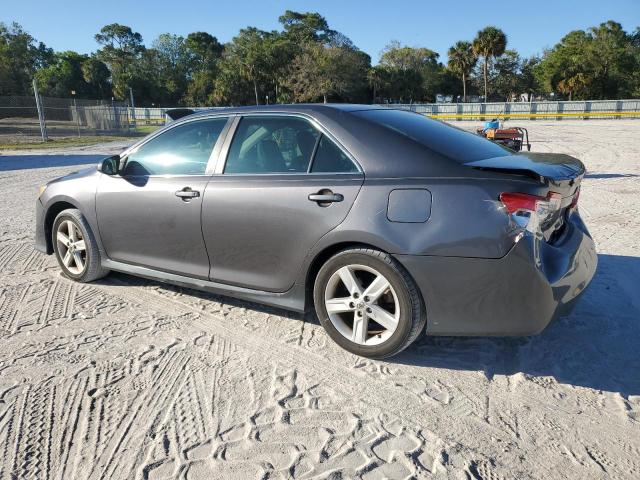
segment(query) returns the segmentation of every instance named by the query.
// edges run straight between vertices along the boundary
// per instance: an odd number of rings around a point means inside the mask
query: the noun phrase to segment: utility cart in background
[[[477,134],[494,142],[505,146],[515,151],[521,151],[524,145],[529,152],[531,150],[531,146],[529,142],[528,132],[526,128],[520,127],[516,127],[504,128],[496,118],[490,122],[486,122],[484,127],[477,129]]]

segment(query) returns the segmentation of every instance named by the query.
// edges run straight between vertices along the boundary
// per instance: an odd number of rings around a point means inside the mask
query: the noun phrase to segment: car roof
[[[251,113],[263,113],[267,112],[280,113],[304,112],[309,114],[323,112],[336,111],[351,112],[365,110],[374,110],[388,107],[380,106],[356,104],[312,103],[299,103],[297,104],[276,104],[232,107],[214,107],[195,111],[191,116],[204,115],[215,113],[240,113],[244,114]]]

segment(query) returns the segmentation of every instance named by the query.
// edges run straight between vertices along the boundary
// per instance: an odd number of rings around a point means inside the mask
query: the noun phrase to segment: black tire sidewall
[[[413,326],[414,306],[405,280],[395,265],[386,262],[372,255],[359,251],[350,252],[346,251],[338,254],[327,261],[320,270],[316,278],[314,286],[314,302],[317,316],[322,326],[333,340],[343,348],[357,355],[374,358],[383,358],[399,351],[405,346]],[[401,313],[398,327],[389,339],[381,344],[373,346],[362,345],[352,342],[343,336],[335,327],[328,316],[324,300],[324,294],[329,278],[340,268],[348,265],[363,265],[375,269],[387,278],[393,287],[397,295]]]
[[[93,240],[90,233],[78,219],[69,212],[63,211],[55,219],[52,230],[52,242],[55,256],[64,276],[77,281],[83,281],[91,267],[91,262],[95,260],[92,257],[92,249],[90,244]],[[64,264],[60,255],[57,244],[57,234],[59,225],[64,221],[72,221],[82,232],[85,243],[86,260],[84,270],[79,274],[75,274],[69,271]]]

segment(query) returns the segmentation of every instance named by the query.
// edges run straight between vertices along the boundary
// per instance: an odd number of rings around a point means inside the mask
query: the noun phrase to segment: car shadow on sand
[[[422,337],[405,351],[389,360],[390,362],[417,366],[450,369],[483,371],[489,378],[496,374],[511,375],[521,372],[533,376],[552,376],[558,383],[619,393],[625,397],[640,394],[640,257],[599,255],[598,269],[591,284],[570,315],[557,319],[537,336],[517,338],[465,337]]]
[[[601,179],[622,178],[629,178],[640,177],[640,175],[635,174],[623,173],[587,173],[584,178],[591,179]]]
[[[505,338],[493,337],[436,337],[424,335],[403,352],[384,361],[393,364],[417,367],[475,371],[481,372],[490,378],[496,375],[513,375],[521,372],[529,376],[552,376],[558,383],[619,393],[625,397],[640,394],[640,257],[599,255],[598,269],[591,284],[570,315],[555,320],[538,336]],[[171,286],[118,273],[112,275],[128,285],[152,284],[207,300],[309,323],[319,323],[312,312],[305,315],[200,291]],[[111,283],[109,276],[103,282]]]
[[[46,154],[32,155],[1,155],[0,151],[0,171],[22,170],[27,169],[53,168],[73,166],[92,165],[97,165],[99,161],[108,156],[107,154],[90,155],[84,154],[62,155],[50,155]]]

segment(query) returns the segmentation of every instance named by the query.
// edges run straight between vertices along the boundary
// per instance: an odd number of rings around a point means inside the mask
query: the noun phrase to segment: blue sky
[[[249,25],[268,30],[279,28],[277,17],[287,9],[302,11],[317,11],[326,17],[331,27],[344,33],[360,48],[369,53],[376,64],[381,49],[394,38],[410,46],[424,46],[436,51],[445,59],[446,51],[456,40],[471,39],[480,28],[490,24],[502,28],[508,35],[509,46],[527,57],[553,45],[571,30],[587,28],[610,19],[620,22],[627,31],[633,31],[640,23],[640,0],[562,0],[548,1],[458,0],[441,2],[412,0],[393,0],[389,1],[337,0],[310,1],[304,0],[208,0],[104,0],[100,2],[88,0],[0,0],[0,22],[17,21],[36,38],[57,50],[72,49],[86,54],[98,48],[93,38],[103,25],[115,22],[126,24],[141,33],[148,46],[160,33],[169,32],[184,35],[194,31],[207,31],[223,42],[231,39],[241,28]]]

